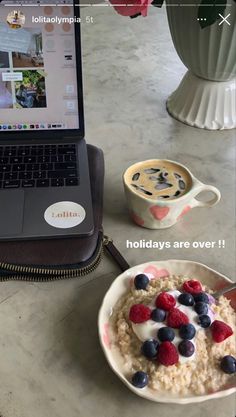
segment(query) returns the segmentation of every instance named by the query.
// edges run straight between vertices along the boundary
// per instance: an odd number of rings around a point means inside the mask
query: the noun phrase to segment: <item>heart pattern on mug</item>
[[[177,219],[178,220],[189,211],[191,210],[191,206],[187,205],[188,206],[185,206],[180,214]]]
[[[168,214],[170,210],[170,208],[168,207],[155,206],[151,206],[149,209],[151,213],[155,219],[160,220],[164,219]]]
[[[131,217],[134,222],[140,226],[143,226],[144,224],[144,220],[134,212],[132,210],[131,213]]]

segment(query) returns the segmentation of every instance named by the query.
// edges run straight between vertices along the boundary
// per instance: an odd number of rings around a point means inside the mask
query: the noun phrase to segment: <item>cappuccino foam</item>
[[[125,174],[125,181],[133,191],[145,198],[157,200],[165,200],[176,199],[187,193],[191,187],[192,183],[191,176],[185,168],[173,162],[164,160],[150,160],[141,162],[130,167]]]

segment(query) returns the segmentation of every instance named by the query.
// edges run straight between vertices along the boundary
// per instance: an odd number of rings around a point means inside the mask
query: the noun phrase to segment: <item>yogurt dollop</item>
[[[194,310],[193,306],[187,306],[183,305],[178,302],[178,298],[181,292],[177,290],[166,291],[175,298],[176,302],[175,308],[177,308],[185,314],[188,318],[190,323],[195,326],[196,332],[196,336],[190,341],[194,344],[195,350],[194,354],[190,357],[184,357],[179,352],[179,360],[181,364],[189,360],[193,360],[196,355],[196,345],[194,339],[196,338],[198,331],[206,331],[198,323],[198,315]],[[157,334],[158,330],[162,327],[166,327],[166,320],[162,322],[156,322],[151,319],[143,323],[138,324],[132,323],[132,328],[134,332],[140,341],[143,342],[149,339],[154,339],[158,340]],[[183,340],[179,335],[179,329],[173,329],[175,333],[175,337],[172,342],[176,347],[178,351],[178,344]],[[208,314],[212,322],[214,319],[214,314],[209,305]],[[152,309],[155,308],[155,304],[156,296],[155,297],[148,306]]]

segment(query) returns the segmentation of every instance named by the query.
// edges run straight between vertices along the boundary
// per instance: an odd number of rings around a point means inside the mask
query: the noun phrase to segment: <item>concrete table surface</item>
[[[165,11],[152,8],[148,18],[129,19],[120,17],[109,7],[83,8],[83,45],[86,134],[87,141],[101,147],[105,152],[106,170],[104,208],[104,226],[106,234],[112,237],[131,265],[151,260],[174,258],[192,260],[204,263],[230,277],[234,277],[235,265],[234,193],[235,185],[235,131],[211,132],[188,127],[172,119],[166,112],[165,103],[168,96],[177,86],[186,69],[180,61],[173,47],[168,30]],[[192,405],[182,406],[151,403],[136,396],[127,389],[111,371],[100,348],[97,333],[97,314],[104,294],[119,271],[109,259],[104,259],[97,271],[84,281],[74,280],[46,284],[26,283],[1,283],[0,302],[0,346],[1,352],[0,375],[0,417],[104,417],[141,417],[146,416],[181,417],[186,414],[190,417],[235,417],[234,397]],[[123,194],[121,176],[124,169],[134,162],[154,157],[173,159],[186,164],[195,175],[204,182],[217,186],[222,191],[222,201],[213,209],[195,209],[173,228],[161,231],[146,230],[133,225],[128,217]],[[212,241],[225,240],[225,248],[205,249],[172,249],[161,251],[154,249],[126,249],[126,239],[133,241],[148,239],[164,241],[191,240]],[[86,15],[93,16],[94,24],[85,23]]]

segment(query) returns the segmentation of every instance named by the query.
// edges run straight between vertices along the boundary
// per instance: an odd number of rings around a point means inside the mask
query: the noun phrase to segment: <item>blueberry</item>
[[[136,289],[141,290],[146,290],[146,288],[149,282],[149,278],[144,274],[139,274],[135,277],[134,282],[134,284],[136,288]]]
[[[183,293],[179,295],[178,298],[179,303],[183,304],[181,305],[192,306],[194,304],[194,300],[193,296],[189,293]]]
[[[188,323],[190,324],[185,324],[180,326],[179,333],[180,337],[185,340],[189,340],[193,339],[196,333],[195,327],[192,324]]]
[[[166,316],[166,312],[164,310],[157,308],[153,310],[152,309],[151,318],[152,320],[156,322],[163,322],[165,320]]]
[[[174,340],[175,336],[175,334],[174,330],[170,327],[162,327],[158,330],[157,335],[158,339],[162,342],[166,341],[170,341],[170,342]]]
[[[198,322],[201,327],[206,328],[210,326],[211,324],[211,320],[209,316],[205,314],[201,314],[203,315],[199,315],[198,320]]]
[[[227,355],[222,358],[220,366],[221,366],[222,371],[228,374],[232,374],[236,372],[236,358],[230,355]]]
[[[157,341],[153,339],[148,339],[150,340],[146,340],[143,344],[141,350],[142,353],[146,358],[151,359],[155,358],[157,354],[158,344],[158,342]]]
[[[191,357],[193,354],[195,350],[194,344],[190,341],[188,340],[184,340],[179,343],[178,348],[180,354],[185,357]]]
[[[137,371],[132,377],[132,383],[135,387],[140,388],[144,388],[148,383],[148,376],[145,372],[141,371]]]
[[[204,315],[208,313],[208,304],[207,304],[203,302],[197,302],[194,307],[194,308],[197,313],[197,314],[202,315],[202,314]]]
[[[199,292],[201,293],[198,293],[194,295],[194,299],[195,303],[202,302],[209,304],[209,298],[207,294],[203,292]]]

